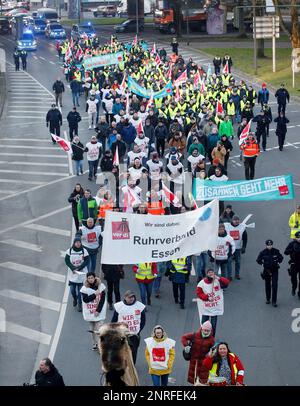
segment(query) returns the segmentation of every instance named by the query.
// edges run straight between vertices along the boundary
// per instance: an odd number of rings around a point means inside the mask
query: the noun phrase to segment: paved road
[[[21,108],[15,108],[13,97],[9,95],[1,123],[1,146],[0,159],[0,182],[1,187],[0,204],[1,228],[0,232],[1,276],[0,306],[7,312],[8,333],[1,335],[1,358],[0,385],[16,385],[30,379],[36,360],[54,350],[54,339],[63,300],[65,268],[60,253],[69,247],[70,240],[71,220],[66,199],[78,179],[68,176],[67,158],[58,148],[51,145],[44,123],[44,115],[51,103],[51,86],[56,77],[62,75],[53,43],[40,39],[38,52],[30,54],[28,65],[29,76],[22,72],[18,72],[23,87]],[[234,281],[225,294],[225,314],[218,322],[217,338],[228,341],[232,350],[240,356],[246,367],[246,380],[249,385],[300,385],[297,359],[299,336],[291,331],[291,310],[299,306],[299,300],[290,296],[290,283],[286,273],[287,261],[282,266],[279,282],[279,307],[275,309],[264,304],[263,286],[255,260],[259,250],[263,248],[265,239],[271,237],[279,248],[284,249],[289,240],[287,220],[296,202],[234,203],[234,210],[243,218],[249,213],[254,213],[255,230],[249,230],[249,245],[243,260],[242,281]],[[74,310],[69,299],[55,358],[55,362],[69,385],[99,385],[99,356],[90,350],[91,344],[87,325],[82,319],[82,315]],[[162,282],[162,299],[155,299],[148,313],[143,338],[149,335],[153,326],[158,323],[164,325],[170,337],[177,339],[177,356],[172,377],[178,385],[185,383],[187,366],[182,360],[179,342],[182,333],[196,329],[199,325],[199,318],[193,300],[196,280],[191,278],[187,291],[186,310],[179,310],[171,300],[171,285],[167,279]],[[298,134],[300,106],[292,103],[288,109],[290,127],[287,138],[288,144],[282,153],[278,151],[273,126],[268,143],[268,151],[262,154],[257,163],[257,177],[290,173],[294,175],[296,201],[299,201],[300,174],[297,170],[299,163],[299,139]],[[229,169],[229,177],[234,180],[243,178],[243,168],[238,158],[238,148],[235,144]],[[137,366],[142,384],[151,385],[144,359],[144,346],[142,342],[139,353]],[[138,290],[129,268],[120,289],[123,293],[129,287]],[[23,81],[37,90],[42,99],[37,111],[34,99],[30,97]],[[191,56],[205,65],[209,62],[205,55],[196,54],[188,48],[182,48],[184,57]],[[84,119],[80,126],[80,135],[83,141],[87,141],[91,133],[87,129],[87,123]],[[70,93],[67,89],[62,111],[64,118],[71,107]],[[12,55],[13,43],[7,37],[0,37],[8,55]],[[102,39],[107,40],[111,33],[106,27],[102,31]],[[83,186],[91,185],[85,175],[79,179]],[[27,107],[34,111],[33,118],[25,118]],[[119,35],[120,40],[132,39],[130,35]],[[20,148],[11,148],[13,137]],[[8,74],[18,79],[8,65]],[[93,183],[91,191],[96,192],[97,186]],[[158,38],[153,37],[156,43],[161,44]],[[79,107],[84,118],[83,107]],[[18,166],[15,161],[24,163]],[[14,114],[18,117],[8,117]]]

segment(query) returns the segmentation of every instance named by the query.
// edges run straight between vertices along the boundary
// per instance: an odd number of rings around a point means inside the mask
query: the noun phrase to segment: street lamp
[[[138,1],[140,0],[136,0],[136,34],[138,37],[139,31],[139,23],[138,25],[139,19],[139,6]]]
[[[187,33],[187,44],[189,47],[189,32],[190,31],[189,27],[190,29],[189,24],[189,13],[188,0],[185,1],[186,7],[186,17]]]

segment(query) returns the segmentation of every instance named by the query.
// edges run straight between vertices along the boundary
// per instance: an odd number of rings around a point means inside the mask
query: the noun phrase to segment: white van
[[[56,10],[55,9],[47,8],[42,8],[37,10],[37,18],[39,18],[45,20],[46,20],[47,23],[54,22],[59,22],[59,17]]]

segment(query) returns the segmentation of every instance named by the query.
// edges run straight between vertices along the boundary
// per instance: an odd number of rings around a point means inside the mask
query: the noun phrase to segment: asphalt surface
[[[91,350],[91,339],[87,324],[73,307],[69,298],[60,337],[56,333],[65,287],[66,268],[60,253],[69,247],[71,240],[71,217],[67,199],[77,181],[85,187],[89,186],[95,194],[98,186],[87,181],[87,174],[79,178],[68,176],[68,165],[67,158],[57,146],[52,146],[45,124],[45,115],[52,101],[50,95],[53,82],[58,76],[63,77],[53,42],[40,38],[37,52],[30,54],[28,60],[28,75],[18,71],[20,82],[8,63],[8,95],[1,121],[0,176],[0,242],[0,268],[1,274],[0,305],[6,312],[7,322],[7,333],[0,333],[0,385],[18,385],[30,380],[37,361],[42,357],[54,352],[54,336],[59,338],[54,361],[64,378],[67,385],[99,385],[100,377],[99,356]],[[241,280],[233,282],[225,294],[225,314],[218,319],[217,339],[227,341],[232,351],[239,355],[246,368],[246,384],[251,385],[300,385],[298,352],[299,334],[291,332],[292,310],[300,306],[299,300],[291,295],[291,287],[287,272],[287,260],[282,264],[279,278],[278,309],[265,305],[264,286],[259,274],[261,270],[255,261],[267,238],[273,238],[276,247],[283,251],[289,241],[288,218],[299,199],[299,146],[300,106],[293,103],[288,106],[287,115],[290,121],[286,147],[279,153],[273,123],[267,145],[268,150],[257,159],[256,178],[273,175],[292,174],[295,185],[295,200],[266,202],[234,202],[233,209],[242,219],[251,212],[257,228],[248,230],[248,244],[247,251],[242,260]],[[180,310],[173,302],[170,283],[167,278],[162,283],[162,296],[159,300],[153,297],[152,305],[146,315],[146,325],[141,338],[147,338],[155,324],[162,324],[170,337],[176,340],[177,355],[170,385],[185,385],[188,363],[182,360],[180,338],[183,333],[197,329],[199,325],[198,313],[194,302],[196,281],[192,276],[186,294],[186,310]],[[233,154],[229,164],[229,179],[244,179],[243,167],[238,158],[239,150],[235,139]],[[144,357],[145,346],[142,339],[138,356],[137,367],[141,383],[151,385]],[[92,133],[88,128],[83,98],[79,110],[83,118],[79,128],[79,134],[83,142],[87,141]],[[206,65],[209,61],[206,55],[196,53],[189,48],[180,46],[180,52],[186,57],[192,56],[197,62]],[[121,283],[121,294],[130,287],[138,292],[132,273],[128,267],[125,279]],[[0,41],[7,53],[7,62],[12,62],[13,41],[11,37],[0,36]],[[69,88],[63,98],[62,114],[65,118],[72,105]],[[105,42],[110,38],[111,28],[102,26],[100,38]],[[143,35],[151,44],[154,39],[158,47],[163,44],[159,38],[147,32]],[[132,38],[131,33],[117,36],[124,41]],[[277,111],[273,96],[271,102],[273,114]],[[13,95],[20,95],[20,104],[14,99]],[[33,90],[32,77],[38,87]],[[37,303],[33,298],[47,299]],[[38,93],[37,101],[31,96]],[[113,313],[108,311],[107,321]]]

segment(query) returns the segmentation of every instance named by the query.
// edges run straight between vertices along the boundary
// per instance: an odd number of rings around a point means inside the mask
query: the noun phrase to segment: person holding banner
[[[229,258],[228,263],[228,276],[232,276],[232,261],[235,260],[235,279],[240,280],[240,274],[241,254],[245,254],[247,243],[247,237],[246,224],[240,222],[238,215],[234,215],[231,222],[225,223],[225,228],[227,233],[233,238],[235,245],[235,251],[233,255]]]
[[[208,269],[206,274],[207,276],[198,283],[196,291],[197,296],[200,300],[197,301],[198,305],[199,316],[200,316],[202,325],[210,319],[212,325],[213,331],[213,336],[216,337],[217,317],[224,314],[224,306],[223,289],[227,287],[230,283],[229,279],[222,277],[217,276],[212,268]]]
[[[183,257],[185,258],[180,258],[167,262],[167,270],[164,276],[169,276],[169,280],[172,282],[173,288],[173,294],[176,305],[179,303],[181,309],[185,309],[185,285],[188,281],[191,268],[191,257]]]
[[[210,257],[210,261],[216,263],[216,265],[220,267],[222,277],[228,276],[228,278],[231,282],[232,278],[228,273],[228,262],[229,258],[234,254],[235,250],[235,246],[233,238],[227,234],[224,224],[220,223],[219,226],[217,243],[217,247],[215,251],[207,251]]]

